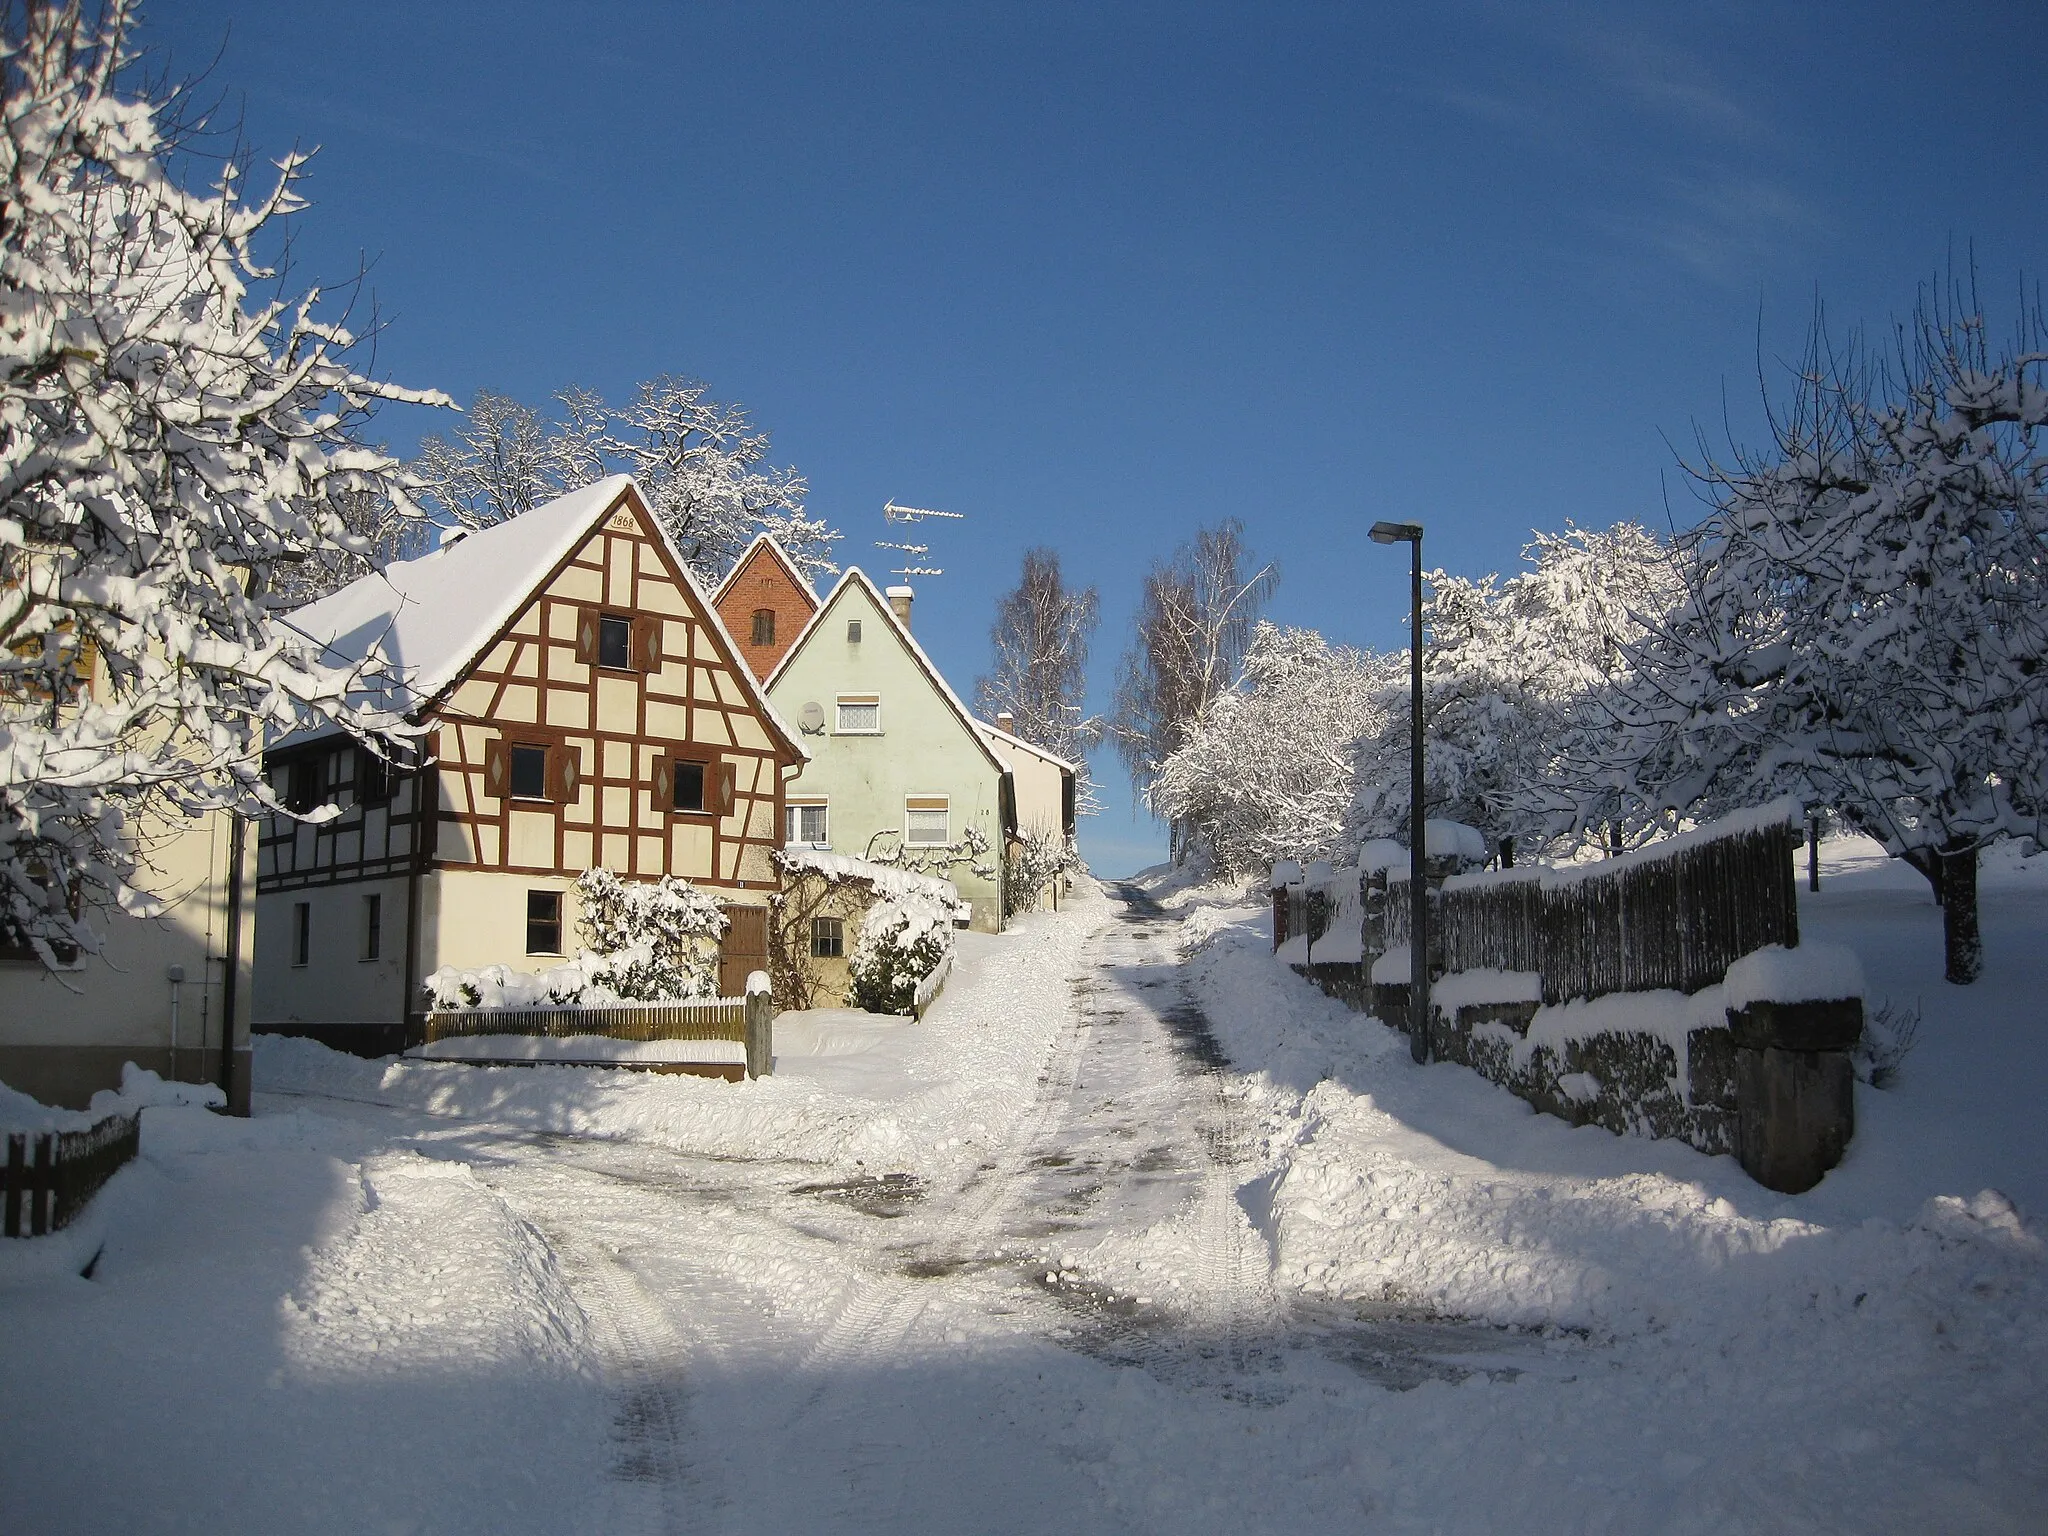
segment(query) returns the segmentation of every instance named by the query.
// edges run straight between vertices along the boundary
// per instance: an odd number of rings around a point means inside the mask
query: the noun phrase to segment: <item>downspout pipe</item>
[[[250,1084],[236,1082],[235,1039],[239,1001],[243,886],[246,839],[246,822],[242,815],[231,813],[228,894],[222,998],[222,1037],[218,1079],[230,1113],[246,1117],[250,1112]]]

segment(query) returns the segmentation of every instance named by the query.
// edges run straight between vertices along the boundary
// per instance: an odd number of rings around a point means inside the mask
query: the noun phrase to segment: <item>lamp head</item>
[[[1398,523],[1382,521],[1374,523],[1369,531],[1372,540],[1384,544],[1403,542],[1420,543],[1423,533],[1422,525],[1412,523]]]

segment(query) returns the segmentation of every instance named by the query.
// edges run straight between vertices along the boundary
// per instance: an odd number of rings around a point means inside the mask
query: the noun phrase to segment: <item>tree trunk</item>
[[[1981,974],[1983,961],[1982,942],[1978,919],[1977,884],[1978,844],[1974,839],[1955,839],[1940,852],[1940,863],[1947,981],[1961,986],[1975,982]]]

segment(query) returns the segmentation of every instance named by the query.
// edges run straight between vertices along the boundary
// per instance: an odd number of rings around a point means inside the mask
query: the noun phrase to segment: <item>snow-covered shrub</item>
[[[654,883],[625,881],[605,868],[586,870],[576,884],[581,909],[579,924],[589,946],[591,980],[622,999],[654,1001],[716,996],[718,975],[718,943],[729,923],[715,897],[669,875]]]
[[[1890,1087],[1915,1043],[1922,1011],[1918,1004],[1908,1005],[1887,1000],[1866,1011],[1862,1035],[1851,1055],[1852,1066],[1858,1079],[1878,1090]]]
[[[1046,827],[1036,827],[1027,830],[1010,855],[1004,892],[1006,917],[1034,909],[1045,888],[1057,880],[1063,882],[1085,866],[1072,840],[1064,832]]]
[[[863,920],[849,965],[848,1006],[875,1013],[910,1014],[917,985],[950,954],[954,940],[953,913],[946,905],[918,895],[888,897],[875,903]]]
[[[607,869],[585,870],[577,885],[581,909],[578,924],[590,945],[569,962],[540,973],[523,972],[498,964],[469,970],[443,966],[424,980],[429,1007],[444,1010],[681,1001],[717,996],[718,942],[729,922],[715,898],[672,876],[653,882],[626,882]]]

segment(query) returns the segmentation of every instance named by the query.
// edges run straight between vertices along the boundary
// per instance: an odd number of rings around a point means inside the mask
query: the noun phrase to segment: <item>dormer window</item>
[[[771,646],[775,644],[776,632],[776,616],[774,611],[769,609],[760,609],[753,612],[751,624],[751,644],[758,647]]]
[[[629,617],[606,614],[600,618],[598,653],[598,663],[601,667],[624,670],[630,668],[632,648],[632,623]]]

